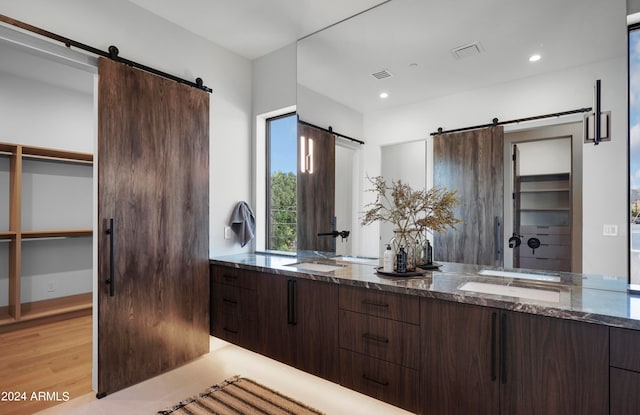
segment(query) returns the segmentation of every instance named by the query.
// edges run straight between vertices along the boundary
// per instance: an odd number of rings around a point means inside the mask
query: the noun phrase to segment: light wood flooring
[[[239,374],[256,380],[322,411],[328,415],[411,415],[405,411],[329,382],[215,338],[210,338],[210,352],[188,364],[98,400],[91,388],[91,317],[87,316],[4,334],[0,334],[0,393],[12,391],[31,393],[41,391],[62,394],[67,391],[72,399],[63,403],[48,401],[0,402],[0,415],[34,414],[45,415],[129,415],[153,414],[230,377]]]
[[[0,334],[0,415],[27,415],[58,404],[65,399],[73,399],[91,392],[92,350],[92,316],[81,317],[18,330],[11,332]]]

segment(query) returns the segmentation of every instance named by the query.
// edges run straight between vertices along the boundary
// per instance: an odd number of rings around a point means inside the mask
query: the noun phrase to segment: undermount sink
[[[340,257],[331,258],[340,261],[356,263],[363,263],[367,264],[372,263],[376,263],[377,265],[378,260],[379,259],[375,258],[357,257],[355,256],[338,256]]]
[[[347,265],[341,264],[330,264],[311,262],[299,262],[297,263],[287,264],[284,266],[294,267],[300,270],[303,270],[319,272],[331,272],[343,268]]]
[[[460,290],[481,293],[520,298],[524,298],[532,300],[556,303],[560,303],[560,292],[556,290],[551,290],[513,286],[479,282],[467,282],[459,287]]]
[[[550,282],[561,282],[561,277],[557,275],[551,274],[544,274],[530,273],[514,271],[503,271],[495,270],[485,269],[479,272],[480,275],[512,278],[532,280]]]

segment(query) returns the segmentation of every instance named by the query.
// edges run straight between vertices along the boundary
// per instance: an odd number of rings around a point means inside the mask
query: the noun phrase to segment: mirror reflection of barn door
[[[336,154],[335,135],[302,123],[298,123],[299,151],[297,186],[297,250],[303,250],[329,252],[335,252],[335,238],[327,235],[318,236],[319,233],[330,233],[336,229],[335,218],[335,162]]]
[[[208,205],[209,149],[209,97],[206,92],[100,57],[98,92],[98,361],[98,397],[104,396],[172,369],[209,351]]]
[[[456,190],[461,204],[455,209],[455,215],[464,222],[458,225],[456,229],[434,234],[434,260],[439,261],[484,265],[501,266],[503,262],[502,242],[504,209],[503,204],[504,181],[503,174],[503,146],[504,136],[502,127],[490,127],[490,128],[438,135],[434,136],[434,186],[444,187],[449,190]]]

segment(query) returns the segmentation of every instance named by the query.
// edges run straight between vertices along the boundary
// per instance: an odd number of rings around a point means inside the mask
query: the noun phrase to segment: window
[[[630,283],[635,284],[640,284],[640,25],[636,25],[629,28],[629,138],[629,179],[630,195],[629,193],[631,227],[630,232]]]
[[[295,112],[280,116],[266,119],[266,146],[267,170],[266,175],[267,181],[266,185],[267,211],[266,248],[269,250],[295,252],[297,243],[296,199],[297,173],[297,118]]]

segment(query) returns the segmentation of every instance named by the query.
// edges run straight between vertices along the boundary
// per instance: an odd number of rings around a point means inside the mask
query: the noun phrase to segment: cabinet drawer
[[[531,234],[554,235],[570,235],[570,227],[566,226],[541,226],[529,225],[525,225],[520,227],[520,232],[523,234]]]
[[[413,412],[417,412],[417,394],[418,376],[417,371],[377,359],[368,357],[341,349],[340,356],[340,383],[346,387],[360,392],[372,397]]]
[[[222,314],[235,315],[239,318],[250,320],[256,320],[257,314],[257,292],[237,287],[229,286],[222,284],[212,284],[212,300],[213,304],[212,311],[215,314]]]
[[[374,316],[387,318],[414,324],[419,324],[419,298],[413,296],[398,294],[381,292],[376,290],[342,286],[339,288],[339,305],[341,309],[353,311]]]
[[[562,271],[571,272],[571,261],[568,259],[558,259],[536,258],[526,258],[520,258],[519,268],[524,268],[540,270],[545,270]]]
[[[340,347],[349,350],[415,369],[419,368],[419,326],[398,321],[366,315],[340,309]]]
[[[229,342],[252,350],[256,350],[257,338],[257,329],[255,321],[247,320],[240,318],[235,314],[223,314],[212,315],[211,324],[211,334],[216,337]]]
[[[247,289],[256,290],[256,272],[247,270],[230,267],[215,265],[210,265],[210,270],[212,282],[245,288]]]
[[[526,242],[531,238],[538,238],[543,245],[560,245],[571,246],[571,238],[570,234],[542,234],[544,233],[537,234],[533,234],[523,233],[521,239],[525,245],[522,246],[526,246]]]
[[[618,368],[640,372],[640,331],[616,328],[610,328],[610,365]]]
[[[571,247],[567,245],[550,245],[544,244],[541,239],[541,246],[534,251],[526,245],[527,240],[523,238],[523,243],[520,247],[520,258],[535,258],[558,259],[567,259],[571,258]]]

